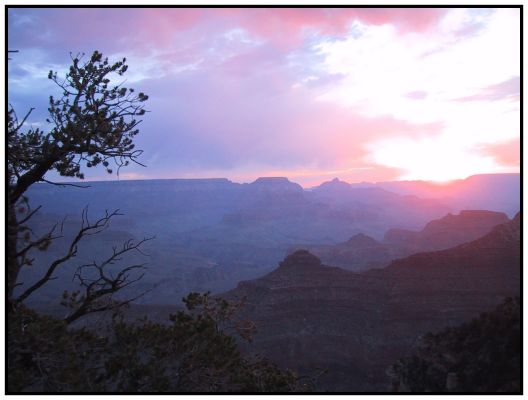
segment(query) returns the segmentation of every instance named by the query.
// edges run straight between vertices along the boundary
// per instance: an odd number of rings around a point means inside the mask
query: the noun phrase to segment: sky
[[[504,8],[174,8],[76,8],[8,9],[8,48],[19,50],[8,63],[8,98],[18,114],[35,107],[27,124],[49,129],[45,121],[49,95],[60,93],[47,76],[50,69],[64,75],[71,61],[69,52],[90,54],[96,49],[112,60],[127,57],[126,85],[150,95],[135,146],[144,151],[140,161],[148,167],[131,166],[121,170],[119,179],[190,178],[224,177],[239,182],[250,182],[260,176],[285,176],[307,188],[336,177],[351,182],[402,180],[426,180],[443,182],[482,173],[520,172],[520,10]],[[117,179],[101,170],[86,170],[87,180]]]

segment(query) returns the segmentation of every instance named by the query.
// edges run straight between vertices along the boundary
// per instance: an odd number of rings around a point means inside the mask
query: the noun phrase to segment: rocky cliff
[[[497,225],[502,224],[508,221],[507,215],[503,213],[484,210],[463,210],[457,216],[450,213],[444,217],[430,222],[420,231],[413,231],[402,229],[391,229],[384,235],[384,243],[397,245],[409,248],[410,250],[423,251],[440,250],[449,248],[478,238],[491,231],[491,229]]]
[[[338,266],[351,271],[361,271],[369,269],[386,267],[391,260],[403,257],[411,253],[406,247],[399,245],[382,243],[367,235],[361,233],[351,237],[348,241],[334,245],[298,246],[292,248],[291,251],[305,247],[312,253],[321,259],[325,264]]]
[[[240,283],[238,287],[226,294],[227,298],[247,298],[244,316],[256,322],[258,332],[248,351],[262,354],[283,366],[296,369],[302,373],[316,374],[319,367],[329,371],[320,378],[320,390],[381,391],[389,389],[385,370],[394,360],[406,355],[423,334],[460,323],[494,307],[506,296],[518,295],[520,290],[520,219],[518,215],[514,220],[498,226],[478,240],[446,250],[419,254],[392,262],[387,268],[358,273],[323,265],[318,258],[306,251],[297,251],[286,258],[277,269],[260,279]]]
[[[291,247],[291,251],[304,247],[317,256],[326,264],[342,267],[349,270],[356,271],[385,267],[393,260],[404,257],[418,252],[442,250],[474,240],[490,232],[492,228],[509,220],[505,213],[482,210],[463,210],[458,215],[448,214],[441,218],[428,222],[422,230],[418,231],[403,229],[389,229],[386,233],[382,242],[363,234],[358,234],[352,237],[348,241],[334,245],[316,245]]]

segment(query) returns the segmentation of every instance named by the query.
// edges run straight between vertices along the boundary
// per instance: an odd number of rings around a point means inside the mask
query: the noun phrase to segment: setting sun
[[[399,178],[405,180],[424,180],[440,182],[445,182],[487,172],[503,173],[517,171],[515,167],[507,167],[497,164],[493,157],[475,154],[460,146],[457,138],[434,137],[427,139],[395,139],[374,143],[370,149],[374,162],[401,169],[404,174]]]

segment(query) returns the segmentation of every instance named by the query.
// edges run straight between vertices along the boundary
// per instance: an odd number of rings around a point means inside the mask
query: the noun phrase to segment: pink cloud
[[[444,13],[446,9],[422,8],[411,9],[401,8],[156,8],[130,8],[126,9],[98,8],[75,8],[59,9],[30,9],[25,13],[31,13],[36,19],[33,26],[29,25],[26,40],[27,44],[51,41],[70,45],[74,51],[80,44],[89,41],[114,47],[130,46],[145,51],[152,48],[169,47],[183,39],[195,41],[208,35],[221,33],[230,27],[241,27],[266,40],[270,41],[280,48],[287,48],[299,44],[303,37],[303,33],[308,29],[324,35],[336,35],[344,33],[354,18],[369,24],[393,24],[402,31],[422,31],[435,24]],[[47,26],[52,35],[35,35],[33,31]],[[185,35],[198,27],[202,28],[198,34],[191,37]],[[17,9],[11,16],[15,20],[22,11]],[[22,29],[19,34],[26,35]]]
[[[368,8],[364,9],[358,9],[358,19],[370,24],[378,25],[385,24],[394,24],[400,30],[406,32],[412,31],[419,32],[423,31],[435,25],[438,21],[448,10],[444,8]]]
[[[52,44],[58,49],[67,48],[72,51],[100,49],[108,52],[125,51],[144,52],[154,49],[165,48],[173,44],[176,36],[192,29],[199,21],[208,22],[207,9],[191,8],[172,9],[150,8],[70,8],[10,10],[12,24],[15,24],[20,15],[30,14],[33,22],[25,25],[11,34],[16,36],[16,41],[27,46],[34,46]]]
[[[436,23],[445,13],[446,9],[430,8],[418,8],[414,9],[398,8],[277,8],[239,9],[224,9],[218,13],[228,15],[248,30],[271,41],[281,47],[288,47],[299,44],[306,30],[311,30],[323,35],[340,35],[346,32],[352,20],[356,19],[365,23],[377,25],[386,24],[394,24],[398,30],[403,32],[414,31],[423,31]]]
[[[517,167],[520,166],[520,148],[521,150],[520,138],[517,138],[506,142],[495,144],[488,144],[480,146],[478,150],[480,154],[493,157],[500,165]]]
[[[193,80],[194,84],[177,89],[178,98],[186,100],[181,105],[186,112],[176,114],[171,110],[178,109],[180,105],[171,100],[172,92],[166,84],[167,98],[157,109],[157,114],[162,115],[170,114],[185,126],[192,126],[193,140],[203,143],[202,152],[210,155],[208,163],[223,154],[236,165],[258,164],[264,168],[298,169],[308,167],[312,169],[343,169],[373,166],[364,160],[367,153],[365,144],[392,135],[411,137],[431,136],[443,129],[440,123],[416,125],[390,117],[369,118],[355,113],[349,109],[313,100],[310,90],[299,88],[292,88],[290,78],[280,66],[257,64],[261,67],[251,74],[242,74],[243,68],[250,66],[243,63],[237,67],[239,74],[235,73],[232,65],[223,65],[215,69],[215,74],[201,73]],[[174,138],[174,148],[181,140],[181,129],[177,129]]]

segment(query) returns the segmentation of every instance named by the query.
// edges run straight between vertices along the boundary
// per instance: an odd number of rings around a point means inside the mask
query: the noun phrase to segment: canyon
[[[229,299],[245,300],[243,317],[254,321],[258,331],[252,343],[245,346],[249,353],[262,355],[286,367],[314,376],[325,370],[319,380],[319,390],[346,391],[388,391],[386,369],[399,358],[407,355],[424,334],[468,321],[482,312],[491,310],[506,297],[520,295],[520,213],[510,221],[497,226],[489,233],[474,241],[445,250],[421,253],[393,261],[386,268],[357,273],[325,265],[315,256],[304,250],[299,250],[285,258],[273,272],[259,279],[243,282],[224,296]]]

